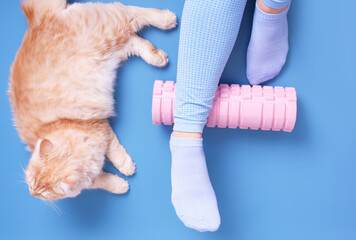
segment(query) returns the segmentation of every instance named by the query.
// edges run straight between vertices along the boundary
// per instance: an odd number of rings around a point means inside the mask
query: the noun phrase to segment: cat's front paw
[[[131,157],[127,154],[125,157],[124,161],[123,161],[124,163],[118,170],[123,174],[127,176],[130,176],[134,174],[136,170],[136,167],[134,162],[133,162]]]
[[[165,30],[171,29],[175,27],[176,27],[177,23],[177,19],[176,15],[172,12],[168,10],[164,11],[166,12],[163,19],[163,29],[167,29]]]
[[[121,178],[117,176],[116,176],[115,180],[112,185],[110,191],[115,194],[121,194],[125,193],[129,190],[129,186],[128,182]]]
[[[167,65],[169,61],[167,55],[163,50],[160,49],[159,48],[153,56],[153,60],[152,58],[151,64],[158,67],[163,67]]]

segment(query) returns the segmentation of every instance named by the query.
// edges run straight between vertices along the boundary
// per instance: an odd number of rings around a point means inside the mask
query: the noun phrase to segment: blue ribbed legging
[[[246,0],[186,0],[184,7],[181,25],[179,48],[176,91],[176,101],[174,115],[174,130],[188,132],[202,132],[207,120],[221,75],[234,45],[237,37],[246,2]],[[273,8],[283,8],[289,4],[291,0],[263,0],[266,5]]]
[[[271,8],[278,9],[284,8],[285,7],[291,3],[291,0],[263,0],[263,3]]]

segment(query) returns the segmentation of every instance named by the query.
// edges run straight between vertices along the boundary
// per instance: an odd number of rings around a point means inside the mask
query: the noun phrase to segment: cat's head
[[[25,171],[26,179],[31,195],[46,200],[55,200],[70,197],[76,197],[84,188],[89,188],[92,183],[93,178],[100,172],[102,166],[95,164],[95,161],[91,161],[89,152],[92,151],[88,145],[86,137],[78,136],[74,134],[66,134],[62,134],[53,135],[49,138],[39,139],[37,143],[29,163],[27,170]]]

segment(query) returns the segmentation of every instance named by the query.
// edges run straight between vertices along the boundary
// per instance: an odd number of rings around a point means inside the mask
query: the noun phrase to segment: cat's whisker
[[[48,201],[49,204],[52,208],[58,215],[59,217],[62,213],[62,212],[58,206],[56,206],[56,204],[52,201]]]
[[[25,187],[27,187],[27,182],[24,180],[19,180],[15,182],[18,183],[25,184]]]
[[[53,209],[55,213],[59,216],[60,214],[56,208],[55,208],[51,202],[52,201],[47,200],[43,200],[46,204],[46,206],[50,208],[52,211]]]
[[[21,173],[19,173],[18,176],[20,177],[21,181],[25,181],[25,178],[23,174]]]
[[[24,168],[20,165],[20,166],[22,170],[23,171],[18,174],[18,175],[20,178],[21,179],[15,182],[17,183],[22,183],[20,184],[24,183],[26,186],[27,188],[26,175],[25,177],[25,172]]]
[[[40,198],[42,205],[43,203],[47,206],[45,207],[52,208],[49,204],[47,200],[41,199]]]
[[[59,217],[62,213],[62,212],[58,206],[56,206],[54,202],[49,200],[45,200],[41,199],[41,201],[45,203],[47,207],[48,207],[55,211],[55,212]]]
[[[21,178],[25,180],[26,178],[25,170],[21,164],[20,167],[22,171],[20,174]]]

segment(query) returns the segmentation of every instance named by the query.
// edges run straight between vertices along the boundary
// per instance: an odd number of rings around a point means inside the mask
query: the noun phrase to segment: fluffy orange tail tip
[[[65,9],[67,4],[66,0],[23,0],[21,4],[21,7],[27,19],[27,21],[29,28],[32,28],[39,24],[43,16],[44,16],[50,12],[54,13],[61,10]]]

